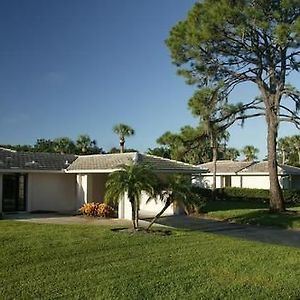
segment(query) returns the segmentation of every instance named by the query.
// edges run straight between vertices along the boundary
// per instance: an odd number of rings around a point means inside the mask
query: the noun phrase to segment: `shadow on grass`
[[[237,215],[233,217],[229,217],[223,220],[237,223],[242,224],[247,224],[267,226],[274,226],[287,229],[290,228],[300,228],[300,214],[288,210],[287,212],[283,213],[271,213],[266,209],[259,209],[254,211],[243,214]]]
[[[204,213],[216,211],[224,211],[236,209],[261,209],[268,208],[268,204],[266,203],[255,202],[229,201],[208,201],[202,210]]]

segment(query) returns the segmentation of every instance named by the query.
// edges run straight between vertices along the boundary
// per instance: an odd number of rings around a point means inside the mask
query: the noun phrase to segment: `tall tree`
[[[278,149],[279,153],[278,156],[279,158],[281,163],[284,164],[287,162],[288,153],[290,148],[291,148],[290,139],[290,137],[283,137],[285,138],[280,138],[278,141]]]
[[[37,140],[33,147],[35,152],[55,152],[54,148],[54,144],[52,140],[51,139],[47,139],[41,138],[39,139],[37,139]]]
[[[193,164],[200,164],[204,162],[210,161],[212,157],[211,155],[210,142],[207,136],[204,136],[202,128],[199,127],[183,126],[178,133],[173,133],[169,131],[165,132],[162,136],[157,139],[157,143],[161,145],[169,150],[171,159],[173,159]]]
[[[62,137],[58,138],[55,138],[53,141],[54,147],[54,151],[59,153],[66,154],[75,153],[75,145],[73,141],[70,138],[66,137]]]
[[[251,115],[264,115],[267,125],[267,131],[268,165],[270,177],[270,210],[279,212],[285,209],[282,192],[278,181],[276,152],[278,129],[280,121],[291,122],[300,128],[300,120],[298,114],[300,103],[299,92],[294,88],[286,84],[286,77],[293,71],[298,71],[300,66],[299,60],[300,34],[300,9],[299,0],[257,0],[247,1],[225,0],[204,0],[195,4],[184,21],[179,22],[171,31],[167,44],[170,50],[173,61],[179,68],[179,74],[184,76],[189,84],[196,84],[201,87],[206,84],[208,79],[212,76],[218,81],[222,80],[229,91],[233,89],[239,84],[246,82],[250,82],[256,85],[261,93],[260,97],[246,103],[257,112]],[[291,108],[295,103],[295,109]]]
[[[170,148],[166,147],[156,147],[154,148],[148,148],[147,153],[148,154],[161,157],[171,159],[171,152]]]
[[[240,156],[240,152],[236,148],[230,147],[226,149],[225,149],[223,157],[223,159],[230,160],[234,161],[235,160]]]
[[[88,134],[82,134],[80,135],[79,135],[76,141],[76,153],[79,154],[83,155],[90,154],[99,154],[103,153],[103,150],[97,146],[97,144],[96,140],[92,140]]]
[[[245,145],[241,151],[244,155],[246,160],[249,161],[253,161],[258,158],[257,155],[259,153],[259,149],[254,147],[253,145],[246,145],[246,147]]]
[[[119,136],[120,152],[123,153],[125,149],[125,141],[126,143],[125,137],[128,137],[134,135],[135,133],[134,129],[133,129],[129,126],[121,123],[116,125],[113,128],[113,132],[117,134]]]
[[[141,196],[143,192],[147,193],[150,197],[154,195],[154,188],[157,184],[157,177],[150,167],[146,165],[138,164],[133,164],[128,166],[126,165],[120,166],[121,170],[114,172],[110,174],[106,183],[106,191],[105,198],[108,203],[112,203],[116,204],[125,197],[126,193],[131,204],[132,212],[132,219],[133,227],[136,231],[138,229],[139,213],[139,205]]]
[[[208,87],[208,86],[196,91],[188,103],[189,108],[194,116],[199,118],[202,137],[208,137],[212,152],[213,172],[212,193],[213,201],[215,197],[216,183],[216,168],[219,149],[219,145],[223,140],[228,142],[229,134],[226,130],[233,118],[233,120],[239,117],[241,104],[229,106],[227,104],[227,94],[222,91],[220,83],[218,83],[214,86]],[[226,123],[223,117],[225,113],[227,112]]]

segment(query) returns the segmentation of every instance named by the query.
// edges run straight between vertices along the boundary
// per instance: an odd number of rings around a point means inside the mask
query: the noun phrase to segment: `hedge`
[[[216,189],[216,200],[229,201],[255,201],[264,203],[269,202],[269,190],[263,189],[237,188],[239,187],[226,187],[222,188]],[[300,190],[283,190],[284,199],[286,203],[297,204],[295,203],[300,203]],[[194,187],[194,191],[198,193],[203,200],[207,201],[211,199],[211,190],[198,187]]]

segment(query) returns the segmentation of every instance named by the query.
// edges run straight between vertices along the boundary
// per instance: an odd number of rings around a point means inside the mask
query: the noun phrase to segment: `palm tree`
[[[138,229],[139,211],[139,205],[142,192],[144,192],[150,196],[153,196],[154,192],[154,188],[156,185],[158,180],[156,175],[149,166],[142,164],[133,164],[129,165],[125,165],[121,166],[121,170],[111,173],[108,178],[106,186],[105,202],[116,204],[122,199],[123,199],[126,193],[131,204],[132,212],[132,217],[133,227],[136,231]]]
[[[62,138],[57,138],[53,140],[54,146],[55,153],[56,152],[63,154],[67,154],[74,153],[75,149],[75,145],[73,141],[70,138],[66,137],[60,137]]]
[[[129,126],[121,123],[116,125],[113,128],[113,132],[117,134],[119,137],[120,148],[120,152],[123,153],[125,148],[125,137],[128,137],[134,135],[135,133],[134,129],[133,129]]]
[[[285,138],[280,138],[278,142],[278,149],[280,153],[281,163],[284,164],[286,163],[287,159],[287,155],[289,151],[287,150],[291,150],[292,146],[291,145],[291,137],[283,137]]]
[[[90,136],[86,134],[83,134],[79,135],[76,141],[76,147],[80,155],[81,154],[87,154],[90,148],[96,145],[96,141],[95,140],[91,140]]]
[[[293,148],[297,158],[298,162],[299,165],[300,161],[300,135],[295,135],[291,137],[290,138],[290,142]]]
[[[257,154],[259,153],[259,149],[256,148],[252,145],[247,145],[240,151],[244,154],[247,161],[255,161],[253,160],[257,159]]]
[[[179,206],[182,206],[186,208],[190,207],[195,201],[197,194],[192,192],[191,178],[187,176],[173,175],[168,178],[165,182],[160,181],[155,189],[155,197],[150,197],[147,201],[155,200],[153,201],[161,200],[164,204],[162,210],[154,217],[146,229],[149,230],[153,224],[157,221],[168,208],[171,204],[175,204]]]
[[[230,147],[232,148],[227,148],[225,151],[224,155],[224,159],[228,159],[233,161],[237,159],[240,155],[239,151],[235,148],[234,148]]]

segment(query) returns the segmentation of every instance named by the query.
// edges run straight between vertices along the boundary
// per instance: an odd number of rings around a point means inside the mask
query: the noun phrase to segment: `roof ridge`
[[[132,154],[130,155],[134,154],[139,153],[138,150],[137,152],[133,152],[117,153],[108,153],[100,154],[102,153],[96,154],[81,155],[77,155],[79,159],[80,158],[85,157],[102,156],[110,156],[119,155]]]
[[[6,151],[14,153],[18,152],[15,150],[3,147],[0,147],[0,149]]]
[[[192,166],[200,169],[198,165],[191,164],[180,161],[175,160],[171,159],[158,156],[144,153],[145,154],[141,154],[140,152],[140,154],[145,156],[157,158],[161,160],[164,160],[173,162],[185,165],[186,166]]]

